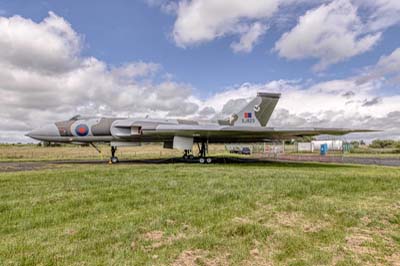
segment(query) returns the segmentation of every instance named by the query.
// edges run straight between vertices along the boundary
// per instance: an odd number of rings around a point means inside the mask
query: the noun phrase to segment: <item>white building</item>
[[[314,145],[312,143],[308,142],[300,142],[298,143],[297,144],[297,152],[314,152]]]
[[[331,151],[342,151],[343,149],[343,141],[341,140],[320,140],[316,141],[312,141],[312,144],[314,148],[314,150],[320,150],[321,146],[322,145],[327,144],[328,146],[328,150]]]
[[[297,143],[297,151],[300,152],[309,152],[320,151],[322,145],[327,144],[328,146],[328,150],[331,151],[342,151],[343,149],[343,141],[341,140],[320,140],[316,141],[308,142],[305,143],[301,142]]]

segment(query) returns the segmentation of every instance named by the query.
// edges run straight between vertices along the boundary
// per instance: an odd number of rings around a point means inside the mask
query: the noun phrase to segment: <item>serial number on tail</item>
[[[246,112],[243,114],[242,123],[247,124],[254,124],[256,122],[254,118],[253,119],[253,115],[252,112]]]
[[[252,118],[243,118],[242,121],[242,123],[252,124],[256,123],[256,120]]]

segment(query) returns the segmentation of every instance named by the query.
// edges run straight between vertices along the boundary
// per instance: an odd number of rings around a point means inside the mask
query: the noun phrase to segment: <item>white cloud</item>
[[[299,16],[298,10],[309,10],[299,18],[298,23],[291,31],[286,32],[276,44],[274,49],[282,57],[292,60],[313,58],[320,61],[313,67],[315,71],[325,70],[328,66],[344,61],[371,50],[381,39],[383,32],[389,27],[400,23],[400,1],[396,0],[253,0],[249,1],[233,0],[145,0],[149,5],[158,7],[162,10],[176,17],[172,33],[173,40],[179,47],[189,47],[212,41],[218,38],[229,36],[239,37],[237,41],[231,42],[231,47],[234,52],[251,52],[254,47],[269,27],[278,30],[287,29]]]
[[[382,56],[379,61],[376,67],[376,72],[377,70],[378,74],[391,77],[400,82],[400,47],[393,52],[393,53],[388,56]]]
[[[53,13],[49,13],[49,16],[39,23],[17,16],[6,18],[0,18],[0,87],[0,131],[28,130],[33,127],[56,120],[62,120],[78,112],[82,112],[91,115],[165,115],[175,109],[175,114],[186,115],[195,113],[198,108],[197,104],[191,101],[192,89],[190,85],[178,83],[170,80],[162,80],[156,83],[154,77],[161,67],[155,63],[131,62],[121,66],[111,66],[95,58],[81,57],[82,38],[73,30],[68,22]]]
[[[385,55],[380,58],[377,64],[373,67],[365,70],[365,74],[358,78],[358,84],[362,84],[371,80],[380,79],[388,81],[395,84],[400,84],[400,48],[398,48],[389,55]]]
[[[379,31],[400,23],[400,1],[396,0],[353,0],[360,6],[369,9],[369,15],[368,28],[372,31]]]
[[[252,51],[254,46],[259,40],[262,35],[264,35],[268,28],[267,26],[258,22],[256,22],[242,35],[239,42],[235,42],[231,44],[232,49],[236,52],[243,52],[248,53]]]
[[[162,67],[158,64],[153,63],[137,62],[131,63],[133,62],[129,63],[119,67],[115,67],[112,69],[112,73],[118,77],[123,78],[128,78],[133,79],[141,77],[145,77],[147,76],[156,74],[160,69]]]
[[[178,3],[177,1],[165,0],[145,0],[145,1],[149,6],[154,7],[159,7],[164,13],[169,14],[174,14],[177,12],[178,8]]]
[[[40,71],[63,72],[74,68],[78,62],[77,61],[81,47],[81,39],[75,31],[71,27],[71,25],[62,18],[50,12],[48,17],[44,19],[41,23],[37,23],[19,16],[15,16],[8,18],[0,17],[0,51],[0,62],[9,64],[13,67],[20,69]]]
[[[242,100],[248,100],[261,91],[282,93],[282,97],[274,113],[268,126],[285,127],[337,127],[385,130],[380,133],[354,136],[354,138],[400,138],[400,94],[385,95],[381,93],[383,89],[387,84],[385,76],[392,75],[398,76],[400,68],[400,48],[387,56],[383,56],[375,66],[370,68],[374,75],[360,83],[361,76],[356,76],[341,80],[334,80],[308,85],[309,82],[281,80],[271,82],[264,84],[255,84],[247,83],[235,88],[230,88],[207,99],[201,107],[207,106],[211,107],[217,112],[222,113],[222,117],[226,117],[233,112],[234,106],[242,105]]]
[[[173,32],[173,38],[177,45],[184,47],[210,41],[220,37],[232,34],[249,35],[254,34],[255,28],[247,26],[249,21],[260,20],[270,17],[278,10],[280,0],[250,0],[246,1],[238,0],[194,0],[190,1],[180,1],[179,4]],[[259,35],[262,30],[260,26],[254,26],[258,28]],[[247,28],[247,31],[243,32],[243,28]]]
[[[226,118],[243,104],[243,101],[248,100],[258,92],[262,91],[282,93],[282,97],[274,113],[268,126],[277,127],[327,127],[373,129],[385,130],[385,133],[372,135],[369,137],[399,137],[392,134],[400,134],[399,121],[400,107],[398,103],[400,100],[400,95],[393,96],[377,97],[381,84],[376,82],[372,82],[366,83],[362,86],[358,85],[355,78],[346,80],[338,80],[320,83],[312,86],[308,86],[298,82],[288,81],[283,80],[270,82],[265,84],[245,84],[236,88],[232,88],[217,94],[205,101],[204,105],[211,107],[222,114],[217,118]],[[361,137],[368,137],[368,135],[361,135]],[[392,132],[388,136],[388,132]]]
[[[323,70],[330,65],[346,60],[352,57],[366,52],[373,48],[381,38],[381,33],[367,34],[364,33],[364,26],[360,18],[357,13],[357,8],[348,0],[336,0],[330,3],[322,5],[315,9],[309,11],[299,19],[298,24],[291,31],[284,34],[276,44],[275,49],[281,57],[289,59],[297,59],[314,58],[320,60],[318,64],[314,66],[314,70],[319,71]]]
[[[21,135],[31,128],[58,120],[62,120],[77,113],[92,115],[100,115],[143,116],[148,114],[152,117],[173,116],[210,118],[222,111],[224,119],[232,112],[232,108],[254,96],[258,91],[281,92],[283,96],[271,122],[270,126],[312,126],[367,127],[383,129],[396,133],[399,129],[398,125],[400,95],[390,96],[381,96],[379,91],[385,83],[383,77],[390,75],[396,76],[399,69],[400,53],[398,49],[390,55],[383,57],[370,71],[376,71],[373,77],[360,83],[358,77],[325,82],[309,86],[308,82],[279,80],[261,84],[246,83],[239,87],[229,88],[206,99],[200,99],[193,94],[194,89],[189,84],[183,84],[166,79],[157,82],[163,75],[161,66],[155,63],[131,62],[121,66],[111,66],[95,58],[81,56],[82,39],[65,20],[50,12],[50,16],[38,24],[22,17],[0,18],[0,25],[8,25],[0,28],[0,36],[7,36],[6,40],[0,39],[1,50],[15,50],[6,54],[0,54],[0,141],[21,140]],[[40,36],[46,40],[36,40],[33,36]],[[32,30],[36,35],[28,34]]]

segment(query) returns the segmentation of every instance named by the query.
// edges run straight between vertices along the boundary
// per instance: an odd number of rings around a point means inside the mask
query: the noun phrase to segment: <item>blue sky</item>
[[[80,111],[100,115],[140,115],[147,114],[198,117],[210,110],[208,118],[223,111],[225,104],[231,99],[251,97],[256,91],[276,91],[284,94],[275,117],[275,123],[283,126],[319,125],[332,120],[326,126],[342,126],[341,121],[351,121],[350,125],[359,126],[363,123],[374,127],[383,122],[393,124],[393,118],[400,109],[396,102],[400,97],[400,5],[398,0],[277,0],[185,0],[44,1],[0,0],[0,39],[0,49],[6,51],[0,59],[4,77],[0,76],[0,95],[15,100],[3,105],[0,139],[36,126]],[[37,122],[20,118],[21,112],[29,113]],[[399,126],[392,126],[389,130],[397,130]],[[347,98],[348,92],[354,96]],[[146,99],[138,102],[138,98]]]
[[[272,51],[274,44],[283,33],[282,29],[273,28],[262,37],[259,43],[251,53],[234,53],[228,47],[235,37],[231,36],[220,38],[208,43],[201,44],[186,48],[177,47],[172,39],[171,34],[175,20],[175,16],[161,11],[157,6],[152,6],[143,0],[130,1],[126,0],[108,1],[30,1],[16,0],[8,1],[4,0],[0,2],[0,7],[8,15],[18,14],[22,16],[39,22],[45,18],[50,10],[67,20],[78,33],[85,37],[85,45],[82,55],[93,56],[114,65],[118,65],[133,61],[155,62],[161,64],[166,72],[170,73],[179,81],[192,84],[201,96],[205,96],[230,86],[247,82],[258,83],[280,79],[313,79],[315,82],[346,77],[358,71],[363,67],[375,64],[381,55],[390,53],[400,45],[400,27],[394,27],[385,32],[382,40],[376,45],[374,49],[347,61],[333,66],[321,73],[315,73],[311,69],[316,60],[312,59],[292,61],[282,58]],[[296,20],[291,20],[284,26],[286,30],[295,25]]]

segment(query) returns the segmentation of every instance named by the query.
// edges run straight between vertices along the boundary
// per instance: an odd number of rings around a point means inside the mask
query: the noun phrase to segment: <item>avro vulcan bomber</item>
[[[184,159],[196,160],[201,163],[212,163],[212,158],[208,157],[208,143],[247,143],[288,140],[309,136],[326,135],[343,135],[358,132],[370,132],[366,130],[339,129],[325,128],[275,128],[266,126],[280,98],[281,94],[267,93],[258,93],[256,97],[241,110],[233,114],[225,120],[205,121],[174,119],[128,118],[89,117],[75,116],[68,120],[54,123],[32,131],[27,134],[31,138],[42,141],[61,143],[86,144],[88,143],[94,146],[98,143],[109,143],[111,147],[111,163],[117,163],[118,159],[115,155],[118,146],[138,146],[142,143],[151,142],[161,142],[168,149],[178,149],[184,151]],[[195,143],[198,147],[198,156],[194,156],[192,151]]]

